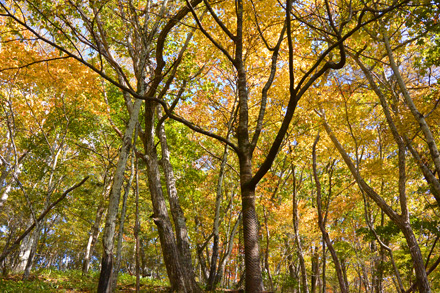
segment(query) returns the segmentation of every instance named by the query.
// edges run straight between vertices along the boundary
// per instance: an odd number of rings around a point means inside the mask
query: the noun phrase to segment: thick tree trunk
[[[170,154],[164,127],[164,122],[159,127],[158,132],[161,148],[162,155],[161,162],[164,170],[166,186],[169,199],[171,214],[173,218],[178,249],[182,260],[182,264],[185,271],[185,274],[190,283],[191,288],[194,290],[200,290],[195,282],[195,275],[192,261],[188,231],[186,224],[186,220],[182,209],[180,203],[177,191],[176,181],[170,159]],[[160,108],[157,108],[158,116],[159,120],[161,117],[160,112]]]
[[[35,229],[31,235],[31,245],[28,257],[26,263],[25,269],[23,273],[23,280],[27,280],[29,278],[31,270],[33,266],[33,263],[36,252],[38,247],[39,239],[40,235],[41,225],[40,223],[37,223]]]
[[[250,156],[241,156],[240,161],[240,170],[241,192],[242,204],[243,226],[243,236],[245,252],[245,271],[246,275],[245,282],[247,292],[260,292],[264,291],[260,261],[259,234],[259,227],[255,205],[255,187],[247,185],[252,177],[252,168]]]
[[[138,119],[140,107],[143,101],[141,100],[136,100],[133,106],[128,125],[127,126],[123,138],[123,142],[120,151],[116,169],[113,178],[114,178],[111,192],[109,198],[109,204],[103,238],[103,246],[104,250],[101,265],[101,270],[98,288],[98,292],[103,293],[111,292],[111,278],[113,267],[113,254],[115,230],[122,185],[124,180],[124,174],[133,138],[133,132]]]
[[[33,233],[31,234],[26,236],[21,243],[18,255],[18,260],[13,268],[13,272],[16,273],[22,273],[25,271],[26,265],[30,256],[31,252],[31,250],[34,238]]]
[[[147,100],[145,110],[145,129],[144,146],[146,155],[147,171],[149,186],[153,207],[153,220],[158,229],[162,252],[169,279],[171,284],[172,290],[179,292],[202,292],[193,278],[188,278],[190,271],[185,268],[185,263],[181,256],[175,239],[164,196],[163,196],[158,159],[154,138],[154,128],[156,103]]]

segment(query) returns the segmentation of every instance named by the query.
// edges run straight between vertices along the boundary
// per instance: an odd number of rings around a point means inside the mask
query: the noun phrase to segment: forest
[[[440,108],[440,0],[88,0],[0,0],[0,288],[1,292],[292,292],[305,293],[338,292],[440,292]]]

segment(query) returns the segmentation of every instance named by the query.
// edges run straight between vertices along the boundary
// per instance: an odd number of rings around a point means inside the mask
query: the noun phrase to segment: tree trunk
[[[317,287],[319,276],[319,261],[318,248],[316,247],[311,249],[312,251],[312,260],[311,258],[312,265],[311,284],[311,291],[312,293],[316,293],[318,287]]]
[[[246,275],[245,282],[247,292],[262,292],[264,289],[260,264],[259,235],[259,227],[255,205],[255,187],[246,185],[252,177],[252,166],[250,157],[245,156],[244,158],[240,158],[240,173],[242,205],[243,225],[243,236],[245,252],[245,265],[246,269],[245,271]]]
[[[296,180],[295,168],[292,164],[293,187],[292,200],[292,205],[293,215],[292,219],[293,223],[294,231],[295,242],[297,247],[297,252],[300,264],[301,274],[301,281],[302,285],[301,288],[301,292],[305,293],[309,292],[307,279],[307,275],[304,258],[304,254],[302,248],[298,225],[299,221],[298,213],[298,209],[297,190],[298,188]]]
[[[138,119],[140,107],[143,101],[141,100],[136,100],[133,107],[123,138],[123,142],[120,151],[116,169],[113,178],[114,178],[110,196],[109,197],[109,204],[103,238],[103,246],[104,250],[101,265],[101,270],[98,288],[98,292],[103,293],[111,293],[111,279],[113,267],[113,258],[114,238],[121,191],[122,186],[124,179],[124,174],[133,138],[133,132]]]
[[[376,202],[376,203],[399,228],[403,233],[410,249],[410,252],[415,269],[416,275],[416,281],[420,292],[425,293],[430,293],[431,291],[420,249],[409,222],[409,218],[404,191],[404,187],[399,177],[400,202],[402,211],[402,215],[400,215],[390,207],[380,195],[366,183],[355,167],[349,156],[339,142],[328,124],[324,119],[324,126],[328,134],[344,160],[361,189],[366,192],[367,195]],[[399,158],[403,155],[399,148]],[[399,173],[401,168],[399,161]]]
[[[82,273],[83,275],[87,274],[89,269],[90,263],[90,259],[100,232],[99,230],[105,210],[105,205],[104,207],[106,195],[109,190],[110,186],[107,182],[104,182],[104,188],[102,194],[102,198],[100,202],[95,216],[95,220],[93,225],[90,230],[89,235],[88,241],[82,267]]]
[[[116,256],[116,260],[112,276],[112,292],[116,289],[121,260],[122,246],[123,235],[124,231],[124,227],[126,214],[127,200],[131,187],[133,179],[134,173],[134,158],[135,154],[132,152],[131,169],[131,173],[128,181],[124,190],[124,194],[120,218],[119,223],[119,227],[117,245]]]
[[[340,261],[332,244],[329,236],[325,228],[322,214],[321,191],[321,185],[318,177],[316,165],[316,146],[318,142],[319,138],[319,134],[318,134],[313,145],[313,176],[316,184],[317,196],[318,218],[318,224],[323,236],[323,238],[331,254],[334,263],[341,292],[344,293],[348,293],[348,285],[346,282],[346,278],[344,272],[343,266]]]
[[[31,270],[33,266],[33,262],[38,246],[38,245],[40,234],[41,227],[39,223],[38,222],[31,236],[32,240],[31,241],[31,248],[29,252],[29,254],[23,274],[23,280],[27,280],[29,278]]]
[[[181,256],[175,239],[164,196],[163,195],[158,160],[154,138],[154,128],[156,103],[147,100],[145,110],[145,129],[144,146],[146,155],[145,158],[147,165],[147,171],[149,186],[153,207],[153,220],[158,229],[162,252],[169,279],[171,284],[172,290],[179,292],[202,292],[193,278],[187,278],[192,273],[185,268],[185,263]]]
[[[219,255],[219,233],[220,213],[220,209],[222,200],[223,190],[223,180],[228,153],[228,148],[226,145],[225,147],[220,167],[218,178],[216,194],[215,211],[213,229],[213,244],[211,260],[211,265],[207,284],[206,289],[208,291],[214,290],[217,284],[217,263]]]
[[[164,123],[161,123],[158,128],[158,134],[160,142],[162,155],[161,162],[164,170],[166,186],[169,199],[171,215],[172,215],[176,233],[177,247],[181,257],[183,268],[185,271],[185,275],[187,279],[193,281],[188,281],[191,289],[194,290],[200,290],[195,281],[195,275],[192,261],[188,231],[186,224],[186,220],[182,209],[180,205],[173,168],[170,162],[170,155],[164,125]],[[159,120],[161,118],[160,109],[158,106],[157,111]]]

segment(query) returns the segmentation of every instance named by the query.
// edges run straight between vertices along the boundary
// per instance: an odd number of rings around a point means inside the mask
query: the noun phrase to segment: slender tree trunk
[[[101,265],[101,270],[98,288],[99,293],[111,293],[111,279],[113,267],[113,254],[115,230],[122,185],[124,180],[124,174],[133,138],[133,132],[138,119],[140,107],[143,101],[141,100],[135,100],[131,114],[123,138],[122,146],[120,150],[117,166],[113,178],[113,183],[109,199],[109,204],[103,238],[103,246],[104,250]]]
[[[102,198],[100,202],[95,216],[95,220],[92,226],[90,231],[87,245],[82,267],[82,271],[83,275],[87,274],[89,269],[90,263],[90,259],[100,232],[99,229],[101,225],[102,219],[105,212],[105,199],[110,187],[110,184],[104,180],[104,186],[102,194]]]
[[[326,251],[326,246],[324,238],[322,236],[322,293],[325,293],[326,291],[326,260],[327,256]]]
[[[409,247],[416,274],[416,280],[419,291],[423,293],[430,293],[431,291],[425,268],[423,262],[423,258],[419,247],[409,222],[409,218],[408,209],[406,203],[406,199],[404,181],[404,173],[401,161],[404,157],[403,152],[401,149],[402,145],[398,143],[399,149],[399,191],[402,214],[401,216],[389,206],[379,194],[367,184],[359,173],[348,155],[333,133],[330,127],[324,117],[324,126],[328,134],[344,160],[361,189],[366,192],[368,196],[376,202],[376,203],[399,228],[403,233]]]
[[[298,207],[297,192],[298,186],[296,180],[295,168],[292,164],[293,187],[292,200],[292,205],[293,215],[292,220],[294,229],[295,241],[297,248],[297,252],[299,260],[301,273],[301,284],[302,282],[301,291],[304,293],[308,293],[309,291],[307,279],[307,275],[304,258],[304,254],[302,248],[298,225],[299,221],[298,212]]]
[[[318,220],[318,224],[323,236],[323,238],[330,251],[335,267],[340,288],[342,293],[348,293],[348,288],[344,274],[343,267],[340,261],[332,244],[329,236],[324,226],[322,214],[321,191],[321,185],[318,177],[316,165],[316,145],[319,139],[319,134],[318,134],[313,145],[313,176],[315,180],[317,193]]]
[[[226,264],[232,252],[235,236],[237,233],[238,229],[241,219],[241,213],[238,217],[230,234],[226,252],[225,253],[219,263],[219,264],[216,276],[215,284],[217,284],[221,283]]]
[[[136,281],[136,292],[140,292],[140,272],[141,274],[140,265],[140,243],[139,234],[140,230],[139,207],[139,179],[138,164],[136,156],[136,140],[133,146],[133,155],[135,159],[134,164],[135,162],[135,207],[136,205],[135,212],[135,225],[134,229],[135,245],[135,261]],[[134,136],[137,137],[137,135]]]
[[[214,290],[217,284],[217,263],[219,255],[219,235],[220,213],[220,209],[222,200],[223,190],[223,179],[226,165],[227,161],[228,152],[228,148],[226,145],[225,148],[222,159],[219,172],[217,186],[216,194],[215,211],[213,229],[213,246],[212,250],[211,263],[208,280],[206,288],[207,292],[208,291]]]
[[[312,248],[312,260],[311,258],[312,266],[311,285],[311,291],[312,293],[316,293],[317,289],[319,290],[317,284],[318,286],[319,272],[319,260],[318,249],[315,245],[315,248]]]
[[[119,223],[119,227],[117,245],[116,256],[116,260],[113,271],[112,278],[112,292],[116,289],[121,260],[122,248],[122,243],[124,231],[124,227],[126,214],[127,200],[131,187],[134,175],[134,158],[135,154],[132,153],[131,169],[131,173],[128,181],[124,191],[123,201]]]
[[[264,217],[265,221],[266,239],[266,249],[265,253],[264,262],[265,269],[267,273],[269,281],[270,289],[272,292],[274,287],[273,284],[272,275],[271,275],[269,263],[269,253],[270,235],[268,225],[266,209],[263,206]]]

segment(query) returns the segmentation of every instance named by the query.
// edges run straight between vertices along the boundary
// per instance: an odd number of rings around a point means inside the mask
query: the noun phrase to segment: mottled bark
[[[89,269],[91,256],[93,252],[95,245],[99,235],[99,229],[101,225],[103,216],[106,210],[105,205],[105,199],[109,191],[110,185],[105,178],[104,183],[104,187],[102,193],[102,198],[99,203],[95,216],[95,219],[90,231],[87,244],[83,262],[82,267],[82,273],[87,274]],[[104,177],[107,178],[107,175]]]
[[[132,151],[131,167],[131,171],[129,179],[124,190],[124,194],[123,199],[120,216],[119,222],[119,226],[117,244],[115,263],[113,270],[112,277],[112,291],[116,290],[118,277],[120,268],[123,240],[124,229],[126,213],[127,203],[128,196],[130,191],[134,175],[134,163],[135,155]]]
[[[103,293],[111,292],[111,279],[113,267],[113,254],[115,230],[121,192],[127,160],[130,153],[133,137],[134,128],[138,120],[139,112],[143,100],[136,100],[133,106],[133,110],[130,116],[129,121],[124,134],[123,139],[115,172],[114,172],[112,189],[109,198],[109,205],[106,218],[106,222],[103,235],[103,246],[104,250],[101,263],[101,272],[98,287],[98,292]]]
[[[158,137],[160,142],[162,155],[161,162],[164,172],[167,192],[170,205],[170,210],[173,220],[176,233],[176,239],[178,248],[185,270],[185,274],[189,280],[194,280],[195,278],[194,269],[193,269],[189,238],[188,235],[188,230],[186,224],[186,220],[183,211],[181,207],[176,185],[176,177],[175,179],[173,168],[170,161],[170,153],[165,132],[164,124],[162,122],[158,128]],[[160,108],[157,107],[158,119],[162,118],[160,114]]]
[[[147,101],[145,109],[145,133],[144,140],[145,158],[147,165],[147,173],[154,214],[153,221],[157,225],[163,255],[165,264],[172,289],[178,292],[200,292],[200,289],[195,281],[194,277],[190,279],[192,267],[188,268],[183,257],[180,253],[169,216],[165,200],[162,189],[162,184],[160,178],[159,162],[154,139],[155,135],[155,112],[157,104],[156,102]]]

